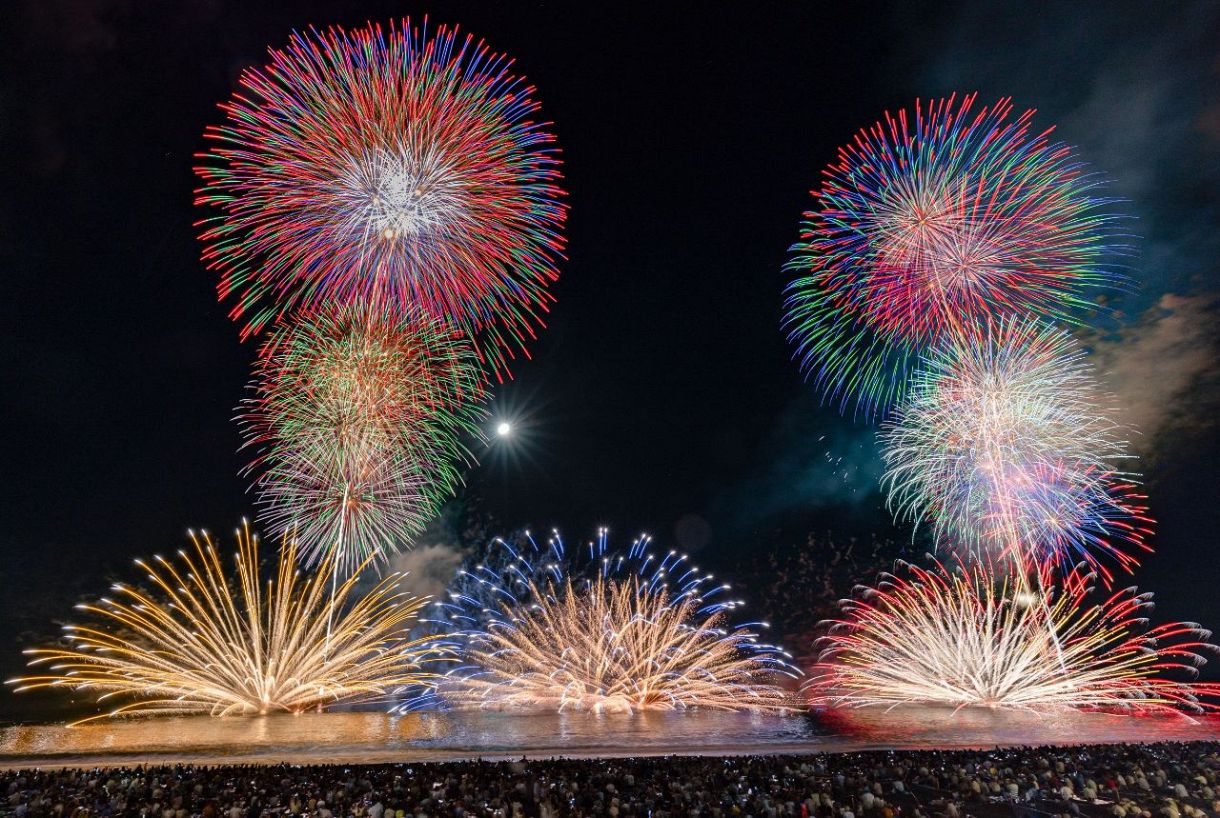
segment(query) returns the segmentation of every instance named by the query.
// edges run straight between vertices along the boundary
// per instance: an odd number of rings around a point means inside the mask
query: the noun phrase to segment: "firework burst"
[[[967,573],[951,573],[939,565],[933,571],[907,565],[907,579],[884,575],[877,589],[865,589],[843,604],[843,618],[832,622],[828,635],[821,640],[822,653],[805,687],[814,706],[848,707],[885,706],[913,703],[1033,710],[1077,708],[1149,713],[1212,710],[1217,708],[1198,699],[1220,696],[1220,686],[1176,681],[1166,676],[1181,671],[1193,677],[1204,660],[1202,651],[1215,652],[1208,632],[1192,622],[1146,627],[1152,597],[1131,587],[1090,602],[1094,577],[1081,566],[1068,573],[1060,589],[1038,597],[1010,578],[998,580],[983,563]],[[1044,576],[1042,586],[1050,587],[1050,576]]]
[[[218,214],[201,222],[205,261],[221,273],[220,295],[237,299],[231,315],[244,323],[243,338],[285,313],[330,302],[363,301],[394,310],[422,310],[482,339],[494,372],[503,374],[506,360],[530,340],[551,298],[546,288],[556,279],[566,210],[559,187],[559,160],[546,124],[535,121],[534,88],[510,72],[511,61],[457,30],[440,27],[432,33],[405,20],[399,25],[295,33],[286,49],[270,51],[270,63],[242,75],[243,91],[223,106],[227,122],[206,131],[213,148],[201,156],[199,202],[217,208]]]
[[[451,673],[440,693],[455,706],[491,709],[625,712],[695,708],[784,711],[795,704],[778,682],[795,673],[779,648],[759,642],[752,624],[730,625],[726,618],[742,603],[724,598],[729,586],[710,586],[711,575],[703,575],[676,551],[659,558],[647,552],[648,538],[640,537],[626,554],[608,555],[604,530],[589,547],[589,560],[583,571],[574,567],[556,533],[542,550],[531,537],[521,549],[499,540],[488,560],[462,574],[449,602],[439,606],[440,624],[451,629],[463,648],[465,666]]]
[[[332,308],[281,327],[266,343],[257,365],[252,397],[243,404],[241,419],[248,446],[258,452],[249,470],[256,472],[263,523],[277,536],[293,532],[302,544],[302,557],[311,563],[330,551],[338,552],[340,570],[401,547],[417,534],[461,484],[461,465],[473,460],[462,440],[478,436],[483,392],[476,360],[468,345],[438,321],[405,319],[364,306]]]
[[[258,538],[245,528],[238,531],[237,584],[233,586],[209,535],[192,535],[194,552],[180,551],[177,564],[158,556],[151,562],[135,561],[147,574],[150,590],[122,584],[113,587],[116,597],[77,607],[101,621],[98,625],[65,627],[70,646],[30,650],[31,666],[49,666],[48,674],[9,680],[20,690],[50,687],[97,694],[99,703],[115,697],[135,699],[101,716],[207,714],[217,716],[296,713],[337,704],[386,700],[403,688],[433,685],[447,652],[431,637],[412,639],[408,634],[425,602],[396,591],[402,575],[390,574],[357,600],[354,594],[359,575],[353,575],[331,590],[334,561],[325,558],[312,576],[302,577],[295,567],[295,544],[286,541],[274,580],[263,586],[259,579]]]
[[[886,470],[881,480],[890,506],[900,518],[930,521],[937,542],[959,546],[977,557],[1009,559],[1024,568],[1033,563],[1089,560],[1110,580],[1110,574],[1098,558],[1104,555],[1128,571],[1137,563],[1131,551],[1150,550],[1145,542],[1153,525],[1130,477],[1115,466],[1129,456],[1119,427],[1110,417],[1084,354],[1067,333],[1033,321],[1006,321],[978,333],[972,341],[945,343],[930,353],[913,379],[910,393],[879,433]]]
[[[902,395],[908,371],[918,354],[953,330],[1012,314],[1071,321],[1089,306],[1091,292],[1119,280],[1103,263],[1116,249],[1115,217],[1106,213],[1112,201],[1098,195],[1098,179],[1086,173],[1068,148],[1032,130],[1032,110],[1015,117],[1008,98],[978,110],[971,96],[919,103],[860,132],[825,172],[815,209],[807,213],[788,268],[800,276],[789,285],[785,323],[802,365],[828,396],[838,399],[842,410],[853,398],[866,413],[882,412]]]

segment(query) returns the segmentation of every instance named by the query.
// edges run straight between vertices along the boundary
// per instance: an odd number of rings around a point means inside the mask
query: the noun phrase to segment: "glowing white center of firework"
[[[433,152],[416,155],[411,151],[401,150],[394,152],[380,152],[357,163],[347,181],[355,193],[357,209],[363,214],[368,233],[389,240],[412,236],[443,229],[461,217],[461,185],[454,176],[450,165]]]
[[[1124,505],[1111,492],[1115,464],[1126,456],[1117,426],[1108,418],[1080,352],[1055,331],[1032,325],[1007,327],[980,345],[945,348],[930,362],[928,371],[916,377],[912,397],[884,432],[885,481],[892,506],[914,517],[931,517],[938,537],[951,533],[973,549],[993,549],[1010,556],[1057,554],[1097,547],[1097,534],[1123,531]]]
[[[500,422],[496,428],[497,435],[501,437],[506,437],[510,435],[512,431],[512,427],[510,423],[506,422]]]
[[[1000,262],[989,226],[968,219],[955,195],[946,190],[936,189],[930,190],[906,191],[890,213],[888,221],[883,221],[877,248],[879,257],[917,276],[919,285],[947,292],[973,289],[997,273]]]

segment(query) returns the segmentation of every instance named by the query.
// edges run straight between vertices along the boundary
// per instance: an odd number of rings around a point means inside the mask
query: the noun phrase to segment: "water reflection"
[[[227,756],[274,748],[292,752],[332,746],[406,747],[450,733],[443,716],[394,716],[374,712],[264,716],[248,718],[212,718],[199,716],[150,719],[100,721],[74,727],[59,725],[16,725],[0,729],[0,756],[85,755],[101,751],[117,754]]]
[[[1098,713],[1060,712],[1041,714],[989,709],[907,706],[888,711],[876,708],[866,708],[827,715],[823,719],[826,728],[851,739],[860,746],[883,747],[951,747],[968,748],[1066,743],[1114,743],[1152,741],[1184,741],[1216,738],[1220,733],[1220,717],[1133,716]]]
[[[1081,714],[1042,717],[987,710],[954,712],[946,709],[905,707],[890,711],[870,710],[816,717],[707,712],[623,714],[426,713],[397,716],[373,712],[335,713],[224,719],[196,717],[97,722],[73,728],[56,725],[16,725],[0,729],[0,763],[132,761],[147,760],[371,762],[469,757],[691,753],[762,753],[860,749],[872,747],[949,747],[1054,743],[1215,738],[1220,732],[1220,720],[1153,719]]]

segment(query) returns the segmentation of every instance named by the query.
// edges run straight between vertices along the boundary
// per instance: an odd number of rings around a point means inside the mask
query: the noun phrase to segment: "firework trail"
[[[534,88],[510,72],[511,60],[444,25],[431,32],[405,21],[396,25],[295,33],[285,49],[271,51],[269,64],[244,72],[241,92],[221,106],[228,120],[205,131],[212,148],[200,156],[198,202],[217,211],[200,222],[204,261],[221,273],[220,297],[236,299],[231,314],[247,337],[288,312],[332,302],[367,302],[389,310],[421,310],[481,339],[480,350],[497,376],[533,336],[552,297],[546,288],[556,279],[566,213],[553,135],[538,121]]]
[[[1023,570],[1045,563],[1070,565],[1080,557],[1090,562],[1109,582],[1111,575],[1102,557],[1129,571],[1138,563],[1132,552],[1147,551],[1152,524],[1131,475],[1118,470],[1118,464],[1130,457],[1119,426],[1111,419],[1084,353],[1067,333],[1034,321],[1009,320],[980,331],[972,341],[943,343],[931,352],[913,378],[908,397],[882,426],[879,438],[886,469],[881,482],[891,508],[899,518],[929,521],[936,541],[960,549],[977,558],[1008,560]]]
[[[885,574],[876,589],[867,588],[843,604],[843,613],[821,641],[822,653],[804,689],[814,706],[855,707],[916,703],[1032,710],[1097,709],[1142,713],[1215,710],[1216,706],[1198,699],[1220,696],[1220,686],[1176,681],[1165,675],[1182,671],[1193,677],[1215,646],[1207,643],[1210,633],[1194,623],[1173,623],[1147,628],[1151,597],[1130,587],[1091,602],[1094,576],[1081,565],[1069,572],[1058,589],[1039,600],[1010,578],[998,579],[985,562],[964,573],[951,573],[938,564],[933,571],[902,563],[909,573],[904,579]],[[1044,574],[1040,585],[1050,589],[1052,577]]]
[[[726,619],[742,602],[726,598],[728,585],[714,585],[682,556],[672,551],[660,557],[648,552],[649,538],[641,536],[624,555],[606,551],[606,531],[589,545],[589,558],[583,569],[578,568],[556,533],[542,549],[530,535],[518,547],[498,539],[488,559],[461,574],[448,602],[437,605],[436,620],[461,646],[466,666],[454,670],[439,691],[453,706],[492,709],[615,712],[701,708],[736,710],[785,711],[795,704],[779,682],[796,674],[779,648],[759,642],[754,623],[731,626]]]
[[[992,107],[975,108],[976,95],[919,103],[858,133],[824,174],[814,210],[807,212],[788,269],[799,276],[788,286],[785,322],[803,368],[842,410],[851,402],[868,415],[881,414],[903,395],[910,369],[919,353],[951,332],[1010,315],[1072,321],[1090,307],[1090,294],[1119,282],[1104,260],[1117,248],[1116,217],[1107,212],[1112,201],[1099,195],[1099,180],[1084,171],[1067,146],[1049,141],[1050,130],[1033,132],[1031,110],[1014,117],[1011,101],[1003,98]]]
[[[293,532],[302,545],[301,555],[309,564],[334,551],[341,572],[374,555],[386,556],[410,542],[462,484],[461,466],[474,460],[463,440],[478,437],[484,393],[476,359],[468,344],[439,321],[407,319],[359,305],[326,309],[281,327],[266,341],[256,368],[252,397],[243,403],[240,418],[247,446],[256,452],[248,471],[255,472],[263,523],[276,536]]]
[[[32,666],[49,666],[47,674],[10,680],[19,690],[52,687],[97,694],[99,703],[115,697],[135,700],[94,718],[124,715],[208,714],[222,716],[306,711],[336,704],[388,700],[402,689],[435,684],[448,654],[433,637],[413,639],[408,635],[426,601],[396,592],[401,575],[389,574],[358,600],[353,597],[359,571],[341,583],[332,595],[328,587],[336,564],[324,558],[314,576],[303,577],[296,569],[294,543],[284,543],[274,580],[263,585],[259,579],[258,540],[245,526],[237,532],[236,586],[231,581],[209,535],[192,535],[194,553],[180,551],[177,563],[158,556],[151,562],[135,561],[147,574],[150,591],[119,583],[112,589],[117,596],[77,607],[100,621],[97,625],[65,626],[71,646],[28,650]]]

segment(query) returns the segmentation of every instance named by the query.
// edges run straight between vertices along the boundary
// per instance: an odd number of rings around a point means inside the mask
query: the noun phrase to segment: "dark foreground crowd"
[[[1220,742],[999,749],[991,751],[901,751],[762,757],[690,757],[405,764],[354,766],[153,766],[92,769],[0,771],[4,814],[23,816],[130,816],[227,818],[298,815],[385,818],[609,816],[613,818],[670,818],[674,816],[781,818],[1039,818],[1043,816],[1190,818],[1220,815]]]

